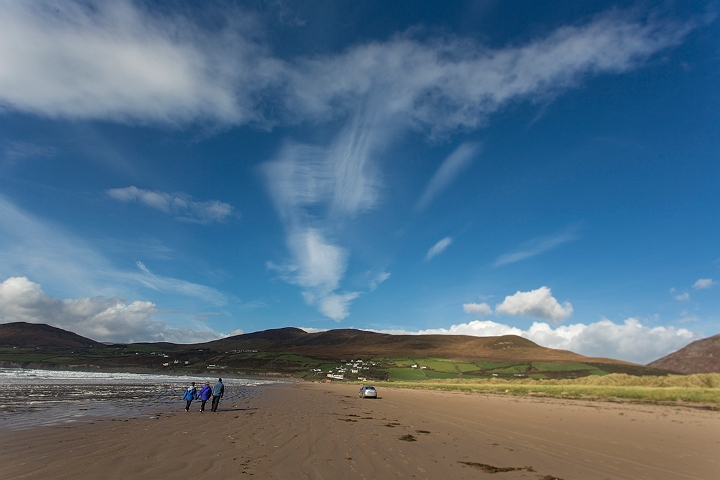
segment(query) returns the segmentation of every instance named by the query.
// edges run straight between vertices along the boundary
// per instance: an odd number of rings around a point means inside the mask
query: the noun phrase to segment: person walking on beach
[[[185,411],[188,412],[192,401],[198,398],[197,394],[197,390],[195,386],[195,382],[192,382],[191,385],[185,391],[183,398],[187,402],[186,404]]]
[[[212,406],[211,411],[216,413],[219,403],[220,399],[224,394],[224,386],[222,382],[222,378],[219,378],[217,383],[213,386],[212,391]]]
[[[200,412],[204,412],[205,408],[205,404],[212,394],[212,390],[210,386],[210,382],[206,381],[204,385],[199,394],[199,398],[201,402]]]

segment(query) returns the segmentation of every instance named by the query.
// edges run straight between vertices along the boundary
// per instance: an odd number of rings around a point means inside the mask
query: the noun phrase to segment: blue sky
[[[0,321],[47,322],[102,341],[195,341],[289,325],[314,330],[349,327],[401,333],[520,334],[545,346],[648,363],[694,340],[720,332],[720,175],[718,125],[720,106],[720,34],[716,2],[451,2],[222,2],[195,6],[195,2],[0,2]]]

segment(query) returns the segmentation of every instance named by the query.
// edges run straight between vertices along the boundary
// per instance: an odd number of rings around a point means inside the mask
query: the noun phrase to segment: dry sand
[[[178,402],[177,411],[164,413],[156,419],[102,420],[87,424],[39,428],[2,434],[0,453],[4,478],[102,479],[121,478],[275,478],[282,479],[403,478],[458,479],[466,478],[568,480],[616,479],[720,479],[720,412],[680,407],[561,400],[509,396],[379,388],[380,399],[357,399],[358,386],[303,383],[264,387],[248,402],[222,401],[220,413],[183,412],[184,402]]]

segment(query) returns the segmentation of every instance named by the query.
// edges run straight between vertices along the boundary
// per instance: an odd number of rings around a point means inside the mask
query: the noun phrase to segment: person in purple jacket
[[[206,403],[208,399],[212,396],[212,389],[210,386],[210,382],[206,381],[204,385],[199,394],[199,398],[201,401],[201,405],[200,412],[204,412]]]

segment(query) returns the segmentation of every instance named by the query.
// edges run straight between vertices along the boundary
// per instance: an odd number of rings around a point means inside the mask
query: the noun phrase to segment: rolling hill
[[[281,328],[239,335],[192,346],[199,348],[209,348],[217,350],[243,350],[290,351],[303,355],[336,358],[351,358],[365,356],[408,357],[437,357],[451,359],[502,361],[588,361],[599,363],[628,363],[617,360],[601,358],[589,358],[572,352],[542,347],[527,339],[513,335],[494,337],[480,337],[457,335],[394,335],[350,329],[339,329],[316,333],[309,333],[297,328]]]
[[[55,349],[74,349],[99,347],[104,347],[104,344],[62,329],[43,324],[37,324],[22,322],[13,322],[15,323],[0,324],[0,347]]]
[[[309,333],[297,328],[288,327],[238,335],[200,344],[146,343],[122,344],[103,344],[51,326],[25,323],[0,324],[0,366],[18,368],[71,369],[199,374],[217,370],[239,375],[254,374],[276,374],[306,377],[320,377],[345,365],[352,359],[362,363],[364,371],[355,371],[355,377],[365,376],[377,379],[483,377],[493,376],[551,378],[573,378],[579,376],[624,373],[639,375],[664,374],[668,371],[606,358],[590,358],[569,351],[546,348],[519,336],[481,337],[454,335],[394,335],[350,329],[339,329],[316,333]]]
[[[648,364],[649,367],[664,369],[675,372],[687,374],[702,373],[720,373],[720,334],[696,341],[679,350]]]

